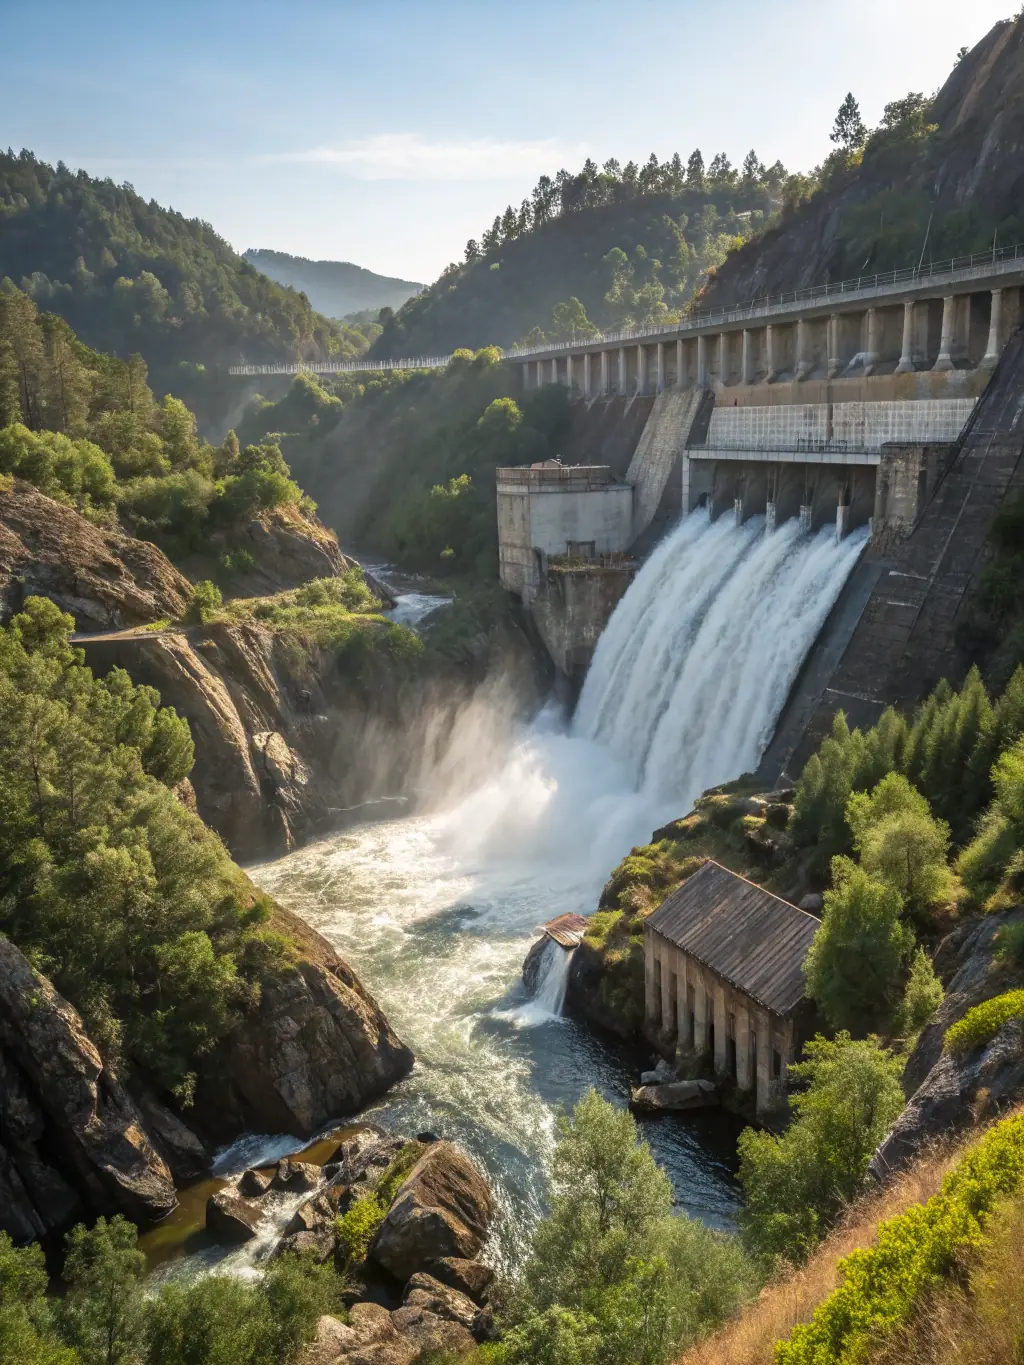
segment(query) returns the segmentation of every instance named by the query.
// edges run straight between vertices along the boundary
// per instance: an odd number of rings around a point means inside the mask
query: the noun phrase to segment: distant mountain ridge
[[[425,286],[419,283],[380,275],[349,262],[308,259],[273,250],[250,248],[243,253],[244,259],[274,281],[305,293],[313,308],[327,316],[342,319],[352,314],[389,307],[396,310]]]

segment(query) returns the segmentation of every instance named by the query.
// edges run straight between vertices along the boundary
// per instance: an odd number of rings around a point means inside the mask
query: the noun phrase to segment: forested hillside
[[[26,151],[19,153],[0,154],[0,274],[22,287],[42,310],[62,315],[88,345],[126,357],[135,351],[145,356],[156,391],[184,398],[204,422],[215,423],[238,402],[238,389],[225,383],[221,369],[243,357],[254,362],[359,355],[367,346],[365,334],[319,315],[301,294],[273,282],[237,254],[208,224],[144,200],[131,186],[97,179],[59,163],[55,169]]]
[[[446,353],[458,346],[509,345],[531,334],[567,339],[586,335],[593,328],[671,321],[730,250],[763,224],[785,202],[809,192],[806,177],[790,175],[779,162],[767,169],[752,150],[738,170],[720,153],[707,165],[697,149],[684,165],[678,154],[661,165],[653,154],[644,166],[607,161],[601,169],[589,158],[577,176],[563,170],[553,179],[544,175],[519,209],[509,206],[480,237],[467,243],[464,261],[448,266],[438,281],[411,300],[385,326],[373,349],[376,356]]]
[[[999,22],[973,50],[961,52],[948,79],[935,95],[914,91],[887,104],[879,127],[868,132],[853,101],[835,127],[836,150],[818,171],[819,191],[731,256],[720,268],[703,297],[706,303],[726,303],[836,280],[1024,242],[1024,159],[1024,22],[1019,18]]]
[[[331,318],[343,319],[352,314],[365,312],[376,313],[384,307],[397,309],[424,286],[418,283],[380,275],[349,262],[326,260],[312,260],[269,249],[250,249],[243,253],[244,259],[274,281],[304,293],[314,308]]]
[[[516,381],[494,347],[477,352],[457,351],[445,371],[396,371],[379,375],[343,375],[321,382],[311,375],[297,376],[285,398],[276,404],[253,402],[238,426],[242,442],[278,441],[301,482],[315,496],[327,523],[347,542],[385,555],[410,570],[496,579],[497,557],[494,469],[498,465],[523,463],[557,456],[569,425],[568,395],[557,385],[513,398]]]

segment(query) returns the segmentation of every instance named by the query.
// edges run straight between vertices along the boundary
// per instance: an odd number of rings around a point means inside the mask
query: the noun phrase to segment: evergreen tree
[[[705,170],[704,161],[700,149],[695,149],[688,158],[686,172],[686,188],[692,191],[703,191],[705,187]]]
[[[864,146],[867,136],[867,130],[862,120],[858,104],[851,92],[847,94],[838,111],[829,139],[848,153]]]

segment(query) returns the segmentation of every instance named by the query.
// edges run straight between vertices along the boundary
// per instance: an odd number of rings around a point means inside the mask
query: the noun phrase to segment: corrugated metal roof
[[[579,945],[587,925],[587,920],[579,914],[568,912],[557,917],[543,926],[543,932],[565,948],[573,948]]]
[[[675,891],[647,918],[646,925],[773,1012],[783,1017],[792,1011],[804,995],[803,961],[821,921],[715,862],[710,860]]]

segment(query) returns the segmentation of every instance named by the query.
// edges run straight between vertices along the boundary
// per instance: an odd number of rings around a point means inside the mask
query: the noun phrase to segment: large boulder
[[[337,1116],[353,1113],[384,1093],[411,1070],[414,1055],[395,1035],[382,1011],[355,974],[324,939],[291,913],[277,907],[270,923],[296,943],[301,955],[295,967],[265,982],[257,1010],[245,1018],[219,1049],[223,1082],[200,1088],[196,1107],[211,1128],[226,1121],[232,1134],[245,1124],[262,1131],[282,1131],[310,1137]]]
[[[474,1259],[484,1243],[494,1206],[489,1186],[465,1154],[448,1142],[438,1142],[428,1147],[398,1191],[371,1244],[369,1257],[401,1281],[406,1281],[435,1258]]]
[[[284,1233],[273,1252],[274,1257],[287,1253],[308,1255],[321,1264],[333,1254],[335,1247],[335,1225],[337,1217],[337,1208],[328,1192],[321,1192],[301,1205],[285,1228]]]
[[[215,1193],[208,1199],[206,1209],[206,1228],[216,1240],[229,1245],[241,1244],[254,1238],[263,1215],[261,1210],[231,1189],[225,1189]]]
[[[480,1261],[449,1257],[431,1259],[426,1265],[426,1272],[436,1280],[456,1290],[481,1305],[485,1300],[487,1292],[494,1278],[494,1270]]]
[[[284,1158],[279,1162],[272,1180],[273,1190],[294,1194],[313,1192],[322,1181],[322,1168],[312,1163],[307,1163],[288,1158]]]
[[[715,1083],[707,1080],[697,1079],[643,1085],[632,1091],[630,1103],[631,1107],[639,1112],[653,1113],[685,1111],[719,1105],[719,1092]]]
[[[0,1065],[3,1071],[4,1108],[9,1114],[18,1108],[14,1095],[24,1096],[24,1111],[9,1128],[12,1144],[8,1155],[20,1172],[25,1188],[50,1186],[51,1195],[62,1207],[37,1212],[48,1225],[57,1226],[74,1212],[72,1193],[94,1214],[123,1213],[140,1223],[166,1216],[177,1204],[171,1173],[147,1133],[142,1115],[87,1035],[80,1015],[7,939],[0,936]],[[59,1165],[59,1172],[52,1172],[51,1161]]]
[[[403,1306],[425,1310],[440,1318],[457,1323],[471,1333],[476,1340],[481,1342],[493,1339],[495,1332],[493,1315],[489,1309],[479,1307],[470,1297],[441,1282],[429,1274],[421,1272],[411,1277],[404,1292]]]

